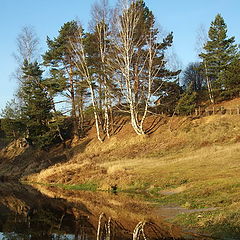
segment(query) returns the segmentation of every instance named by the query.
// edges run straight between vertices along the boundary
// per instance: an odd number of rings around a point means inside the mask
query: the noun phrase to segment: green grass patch
[[[74,190],[91,191],[97,191],[98,189],[98,185],[96,183],[88,182],[81,184],[70,185],[62,184],[50,184],[34,182],[28,183],[30,182],[22,182],[25,184],[36,184],[44,186],[51,186],[61,188],[67,190]]]
[[[88,183],[79,184],[75,185],[68,185],[60,184],[56,184],[56,186],[67,190],[75,190],[90,191],[97,191],[98,187],[98,185],[97,184],[88,182]]]
[[[200,232],[211,233],[212,237],[219,239],[239,239],[240,233],[240,213],[232,211],[228,209],[224,209],[224,212],[221,210],[214,211],[193,213],[187,214],[179,214],[178,216],[171,220],[172,223],[179,224],[184,227],[195,229]]]
[[[192,209],[196,208],[197,209],[213,207],[223,207],[228,206],[228,205],[233,203],[233,201],[226,192],[219,192],[209,191],[208,189],[200,191],[200,188],[198,192],[194,191],[185,191],[181,193],[179,193],[168,195],[163,195],[155,193],[149,196],[148,196],[146,200],[149,201],[156,203],[163,206],[165,205],[180,206]]]

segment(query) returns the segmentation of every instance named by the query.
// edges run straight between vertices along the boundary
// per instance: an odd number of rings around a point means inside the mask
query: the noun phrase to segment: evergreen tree
[[[154,108],[156,108],[158,113],[164,113],[170,115],[172,115],[175,111],[175,109],[181,96],[183,92],[183,90],[181,86],[180,87],[177,81],[162,81],[161,87],[160,88],[158,92],[158,100],[156,100],[155,104],[157,104],[157,107]]]
[[[203,89],[205,85],[204,81],[204,77],[201,70],[200,69],[200,63],[196,63],[190,63],[187,67],[183,73],[182,84],[183,85],[185,89],[191,89],[191,91],[199,92],[199,91],[203,90]]]
[[[24,137],[24,135],[26,131],[26,126],[21,117],[21,107],[19,103],[16,99],[10,100],[12,101],[7,102],[5,107],[2,111],[1,116],[3,117],[1,125],[2,130],[5,132],[6,137],[10,139],[10,140],[15,139],[15,140],[19,138]]]
[[[42,71],[39,66],[38,62],[30,63],[25,59],[22,70],[23,72],[22,80],[23,78],[22,84],[19,95],[21,98],[24,104],[22,107],[22,118],[24,121],[27,128],[27,136],[30,143],[43,147],[46,143],[47,138],[46,135],[50,130],[49,126],[49,122],[52,117],[52,103],[44,86],[44,81],[42,78]]]
[[[73,119],[74,123],[74,135],[78,135],[78,128],[76,100],[76,94],[77,84],[79,81],[79,74],[76,70],[74,62],[74,54],[71,49],[71,42],[75,41],[76,33],[78,30],[78,25],[76,21],[72,21],[64,24],[59,31],[59,35],[52,40],[48,37],[47,40],[48,49],[43,56],[44,61],[44,65],[50,67],[50,71],[51,77],[48,82],[49,88],[52,88],[52,91],[56,93],[60,93],[69,100],[70,98],[71,106],[71,115]]]
[[[205,51],[198,55],[203,59],[202,67],[205,71],[205,76],[210,82],[209,86],[211,91],[215,92],[215,95],[219,93],[223,88],[223,83],[219,77],[220,75],[227,67],[236,57],[238,53],[237,52],[237,45],[234,44],[235,40],[235,37],[227,38],[227,26],[224,21],[223,17],[219,14],[217,14],[214,21],[212,22],[208,33],[209,39],[203,47]]]
[[[1,140],[5,138],[6,136],[6,134],[3,129],[2,124],[2,119],[0,119],[0,143],[1,145]]]
[[[196,108],[197,94],[196,92],[192,92],[190,89],[185,92],[185,94],[184,92],[178,102],[175,110],[177,111],[175,112],[181,115],[187,115],[192,114],[195,108]]]
[[[240,96],[240,59],[238,59],[236,58],[232,63],[228,65],[224,72],[220,75],[220,79],[224,87],[222,88],[224,89],[221,94],[222,98],[225,99],[229,99]]]

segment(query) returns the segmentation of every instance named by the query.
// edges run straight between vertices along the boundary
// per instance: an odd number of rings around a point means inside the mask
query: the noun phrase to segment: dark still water
[[[178,228],[164,222],[156,216],[152,217],[151,208],[133,197],[124,195],[117,195],[106,193],[63,190],[58,188],[38,186],[33,187],[14,183],[0,183],[0,240],[23,240],[28,239],[35,240],[46,240],[50,239],[67,240],[100,240],[155,239],[183,239],[181,231]]]
[[[29,186],[25,186],[20,184],[6,183],[0,183],[0,239],[76,239],[88,239],[90,240],[95,239],[94,228],[88,220],[87,215],[82,215],[77,218],[73,212],[75,208],[79,207],[62,199],[52,199],[45,196],[38,191]]]

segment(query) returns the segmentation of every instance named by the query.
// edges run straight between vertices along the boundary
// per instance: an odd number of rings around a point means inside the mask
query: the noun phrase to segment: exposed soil
[[[185,185],[175,188],[163,190],[159,191],[160,194],[165,195],[170,195],[180,193],[185,191],[188,187]]]
[[[96,139],[95,128],[91,128],[86,137],[76,142],[67,142],[67,149],[60,145],[54,147],[47,152],[39,151],[29,147],[20,147],[15,143],[0,151],[0,176],[7,178],[20,178],[28,181],[55,184],[77,185],[86,184],[96,184],[99,190],[111,190],[113,186],[118,190],[125,190],[137,192],[147,191],[154,193],[153,197],[161,206],[168,206],[172,203],[180,208],[161,209],[163,215],[169,217],[174,216],[178,213],[197,214],[193,224],[203,227],[208,226],[209,222],[213,225],[223,227],[227,224],[237,230],[240,223],[235,213],[240,205],[238,193],[240,189],[239,175],[240,163],[240,123],[238,115],[217,115],[200,118],[196,117],[178,117],[154,116],[148,117],[145,126],[148,136],[136,136],[126,117],[119,118],[114,128],[113,134],[110,139],[106,138],[102,144]],[[203,210],[199,212],[191,209],[208,209],[208,211]],[[204,216],[198,218],[198,214]]]
[[[134,185],[134,182],[147,181],[153,182],[160,177],[162,173],[156,171],[160,165],[162,166],[170,163],[177,164],[178,160],[182,164],[183,158],[193,158],[197,151],[214,146],[238,142],[240,138],[240,124],[238,116],[212,116],[200,119],[196,118],[178,117],[171,118],[163,117],[150,117],[147,119],[145,129],[155,129],[150,135],[144,136],[136,136],[129,123],[126,123],[117,134],[101,143],[95,137],[95,131],[93,127],[87,137],[79,142],[78,144],[69,150],[59,149],[54,149],[49,153],[41,155],[41,160],[45,165],[39,167],[37,172],[43,169],[40,173],[27,178],[28,180],[32,181],[50,183],[75,184],[81,184],[87,182],[97,182],[102,189],[108,189],[113,185],[117,185],[122,188],[127,185]],[[29,175],[30,171],[24,171],[24,175]],[[38,159],[33,162],[39,164]],[[176,189],[170,191],[178,191]],[[213,150],[210,149],[205,152]],[[54,164],[59,161],[60,163]]]
[[[201,213],[215,211],[220,209],[218,208],[213,208],[195,209],[189,209],[182,207],[174,207],[168,206],[170,207],[165,206],[164,207],[160,207],[156,208],[155,213],[156,214],[162,217],[164,217],[168,219],[171,218],[173,218],[180,214],[198,213],[199,213],[198,217],[200,218],[202,217]]]

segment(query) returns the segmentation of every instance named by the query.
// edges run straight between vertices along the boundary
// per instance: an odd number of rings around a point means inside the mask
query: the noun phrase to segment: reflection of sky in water
[[[67,234],[60,237],[59,235],[53,234],[53,239],[56,239],[54,238],[61,240],[73,240],[75,236],[71,234]]]
[[[0,232],[0,240],[12,240],[10,239],[19,240],[24,240],[25,238],[21,236],[16,235],[18,234],[12,233],[4,233]],[[56,234],[52,234],[52,239],[55,240],[53,239],[62,240],[74,240],[75,235],[69,234],[61,235],[61,236]],[[31,239],[29,237],[26,238],[27,239]]]

